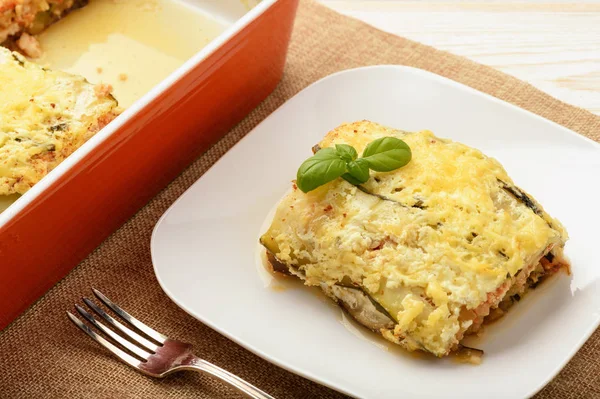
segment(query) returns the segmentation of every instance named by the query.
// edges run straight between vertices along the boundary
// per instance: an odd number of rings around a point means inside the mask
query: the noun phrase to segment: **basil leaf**
[[[358,159],[355,161],[353,161],[347,164],[348,173],[341,176],[351,184],[358,185],[365,183],[369,178],[369,166],[367,162],[363,159]]]
[[[353,185],[358,186],[363,183],[365,183],[358,180],[348,173],[346,173],[341,176],[341,177],[348,182]]]
[[[366,147],[363,153],[363,159],[367,161],[370,169],[380,172],[388,172],[399,168],[407,164],[411,159],[411,151],[408,145],[403,141],[394,137],[383,137],[372,142]]]
[[[345,161],[348,162],[354,161],[358,156],[358,154],[355,148],[349,145],[345,144],[336,144],[335,146],[335,150],[339,157]]]
[[[325,148],[318,151],[315,155],[303,162],[298,170],[296,184],[300,190],[306,193],[343,175],[346,171],[346,162],[342,160],[333,148]]]

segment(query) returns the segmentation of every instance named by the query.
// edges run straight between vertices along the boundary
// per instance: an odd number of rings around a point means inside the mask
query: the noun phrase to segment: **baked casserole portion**
[[[78,8],[86,4],[88,0],[0,0],[0,44],[11,37],[19,37],[22,33],[35,34],[40,33],[41,31],[73,9]]]
[[[115,118],[118,112],[117,101],[111,96],[108,88],[104,86],[93,86],[82,77],[58,71],[51,71],[29,62],[19,54],[0,47],[0,195],[23,194],[92,136]]]
[[[305,194],[294,185],[288,195],[279,204],[271,226],[261,238],[273,270],[299,277],[307,285],[319,287],[359,322],[389,340],[409,350],[424,350],[440,357],[460,348],[463,336],[479,331],[485,319],[497,318],[525,293],[549,275],[563,269],[569,273],[569,267],[562,254],[568,234],[560,223],[548,215],[532,197],[515,185],[499,162],[466,145],[439,138],[428,131],[411,133],[395,130],[367,121],[343,125],[328,133],[316,149],[342,144],[352,145],[360,153],[370,141],[391,135],[406,142],[412,150],[412,160],[405,166],[392,172],[372,173],[367,182],[357,187],[340,178]]]

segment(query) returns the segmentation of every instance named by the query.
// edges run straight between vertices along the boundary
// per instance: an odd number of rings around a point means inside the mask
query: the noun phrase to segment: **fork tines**
[[[124,336],[118,334],[99,321],[89,312],[79,305],[75,305],[76,310],[93,326],[108,337],[108,340],[91,328],[70,312],[66,312],[73,323],[93,339],[121,359],[132,366],[137,368],[153,354],[165,343],[167,337],[154,330],[132,316],[110,300],[98,290],[93,289],[94,295],[133,329],[128,327],[111,316],[90,299],[82,298],[86,305],[112,327]],[[138,333],[134,329],[146,335],[147,339]]]

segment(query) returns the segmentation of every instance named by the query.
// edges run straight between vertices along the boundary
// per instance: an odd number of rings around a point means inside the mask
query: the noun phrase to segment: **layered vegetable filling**
[[[546,279],[562,269],[569,273],[569,265],[564,258],[561,250],[549,251],[537,262],[522,270],[513,278],[505,282],[496,292],[488,294],[489,300],[472,310],[464,308],[461,314],[461,321],[471,325],[459,331],[456,335],[452,351],[462,349],[461,340],[466,336],[480,332],[483,326],[499,319],[530,290],[534,289]],[[362,288],[352,284],[349,279],[331,286],[324,284],[319,285],[324,293],[331,298],[359,323],[375,332],[393,330],[397,324],[397,320],[376,300]],[[304,273],[299,269],[293,266],[284,264],[274,254],[267,250],[267,257],[271,271],[289,276],[295,276],[305,280]],[[466,350],[473,351],[473,347]]]
[[[492,322],[500,318],[531,289],[535,289],[543,280],[562,269],[569,273],[569,265],[563,257],[562,249],[557,249],[548,251],[536,262],[523,269],[499,288],[495,293],[489,295],[489,300],[473,310],[464,309],[463,317],[472,321],[472,325],[466,330],[460,332],[457,336],[459,342],[463,336],[479,332],[482,326]]]
[[[35,58],[41,56],[41,51],[38,43],[34,36],[41,32],[50,25],[58,20],[72,10],[79,8],[87,4],[88,0],[0,0],[0,44],[13,50],[18,50],[28,56]]]

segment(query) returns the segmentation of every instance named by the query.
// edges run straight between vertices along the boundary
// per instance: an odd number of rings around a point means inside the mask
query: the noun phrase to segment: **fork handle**
[[[237,376],[205,360],[195,357],[184,363],[181,368],[209,374],[222,380],[238,390],[249,398],[256,399],[275,399],[275,398]]]

